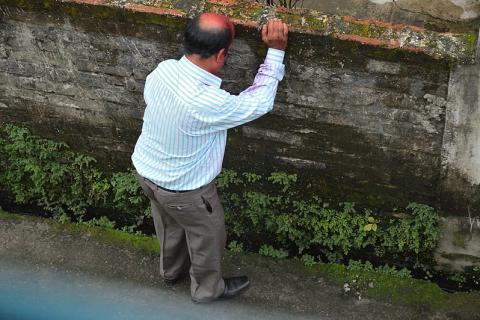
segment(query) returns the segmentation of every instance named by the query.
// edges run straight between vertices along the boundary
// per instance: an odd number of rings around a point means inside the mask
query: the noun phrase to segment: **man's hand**
[[[263,26],[262,31],[262,39],[265,44],[270,48],[276,49],[280,50],[285,51],[288,41],[288,26],[279,19],[271,19]]]

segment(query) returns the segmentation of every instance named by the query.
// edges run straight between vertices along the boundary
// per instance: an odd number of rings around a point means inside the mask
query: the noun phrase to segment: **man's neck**
[[[190,54],[192,55],[186,55],[186,58],[191,62],[200,68],[210,73],[215,75],[215,73],[211,66],[209,59],[204,59],[200,57],[201,56],[194,54]]]

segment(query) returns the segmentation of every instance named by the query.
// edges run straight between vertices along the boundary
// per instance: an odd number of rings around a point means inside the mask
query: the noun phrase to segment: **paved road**
[[[232,300],[213,303],[208,305],[194,305],[183,292],[177,292],[173,289],[154,287],[148,287],[135,282],[130,282],[123,280],[115,280],[91,276],[80,273],[62,271],[52,268],[25,265],[10,262],[0,261],[0,320],[98,320],[146,320],[153,319],[157,320],[234,319],[318,319],[317,317],[281,312],[248,304],[240,304]]]
[[[160,279],[158,254],[140,250],[127,243],[110,240],[97,234],[63,225],[59,225],[50,220],[12,216],[0,218],[0,312],[0,320],[74,320],[173,319],[262,319],[383,320],[480,319],[467,309],[462,318],[456,313],[452,315],[387,303],[372,299],[359,299],[343,293],[342,286],[330,283],[319,274],[305,270],[301,264],[292,260],[273,260],[258,256],[227,253],[223,262],[224,271],[227,276],[246,274],[252,280],[251,288],[241,296],[230,301],[224,301],[206,305],[194,305],[189,298],[189,281],[185,280],[172,289],[166,288]]]

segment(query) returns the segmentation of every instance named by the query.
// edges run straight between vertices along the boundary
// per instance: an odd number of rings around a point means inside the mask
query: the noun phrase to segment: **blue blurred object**
[[[51,267],[47,267],[9,261],[3,261],[0,256],[0,320],[187,320],[215,320],[260,319],[264,320],[311,319],[318,319],[317,315],[299,314],[294,314],[270,305],[247,304],[240,299],[222,301],[199,305],[192,303],[187,285],[178,285],[171,289],[120,279],[107,278],[84,274],[80,272],[69,272]]]
[[[66,273],[50,269],[36,268],[30,269],[24,266],[0,263],[0,320],[87,320],[154,319],[158,320],[187,319],[200,319],[191,313],[187,313],[175,306],[172,300],[165,293],[157,292],[150,288],[136,288],[132,283],[99,279],[82,275]]]

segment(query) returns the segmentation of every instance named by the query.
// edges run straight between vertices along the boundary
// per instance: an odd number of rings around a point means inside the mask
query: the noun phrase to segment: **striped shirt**
[[[220,89],[221,79],[194,64],[185,56],[178,60],[165,60],[147,77],[144,92],[146,106],[141,134],[136,144],[132,159],[135,168],[140,175],[165,188],[178,191],[193,190],[208,184],[220,173],[224,156],[227,134],[227,129],[235,127],[256,119],[272,110],[279,82],[283,79],[285,68],[283,64],[284,52],[269,48],[267,55],[256,76],[253,85],[237,96]]]

